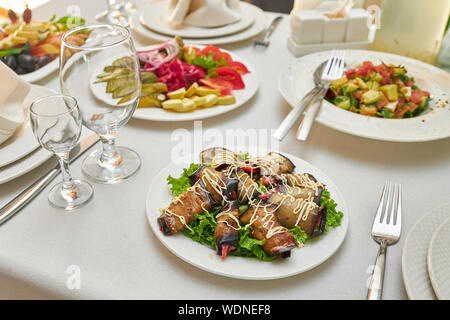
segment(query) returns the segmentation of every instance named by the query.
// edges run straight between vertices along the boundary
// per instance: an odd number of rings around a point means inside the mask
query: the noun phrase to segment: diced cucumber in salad
[[[366,61],[357,67],[346,71],[344,77],[331,81],[329,89],[325,98],[338,107],[352,112],[364,115],[382,118],[409,118],[417,116],[424,112],[428,107],[430,96],[429,92],[419,89],[415,84],[414,78],[408,76],[406,68],[402,66],[388,65],[384,64],[374,65],[371,61]]]

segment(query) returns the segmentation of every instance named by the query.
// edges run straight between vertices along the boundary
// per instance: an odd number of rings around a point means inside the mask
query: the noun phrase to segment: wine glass
[[[63,181],[55,185],[50,191],[48,195],[49,202],[53,205],[68,210],[73,210],[87,203],[93,197],[93,188],[89,183],[81,180],[74,180],[71,175],[69,169],[69,154],[71,149],[75,147],[79,139],[82,127],[81,118],[76,99],[70,96],[58,94],[39,98],[32,103],[30,107],[30,118],[33,132],[40,145],[46,149],[56,154],[59,161],[63,177]]]
[[[118,183],[132,176],[140,168],[141,162],[139,155],[130,149],[123,147],[115,147],[117,129],[128,121],[134,112],[138,103],[141,89],[140,66],[133,42],[127,29],[119,25],[91,25],[78,27],[65,33],[62,40],[60,63],[60,82],[63,93],[77,97],[83,124],[88,128],[98,134],[102,143],[102,150],[97,150],[90,154],[83,162],[82,169],[87,176],[100,183]],[[114,80],[115,91],[110,92],[110,80]]]

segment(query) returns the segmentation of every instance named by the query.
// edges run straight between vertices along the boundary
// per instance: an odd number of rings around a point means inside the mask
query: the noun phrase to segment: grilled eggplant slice
[[[258,240],[266,240],[262,246],[263,250],[272,255],[278,255],[284,258],[288,258],[292,249],[299,245],[291,233],[285,228],[281,226],[274,212],[275,211],[275,207],[268,205],[264,206],[250,207],[248,211],[240,216],[240,221],[246,225],[251,223],[252,227],[251,236]]]
[[[293,228],[297,225],[301,227],[310,237],[318,236],[324,232],[326,221],[326,207],[320,207],[314,202],[306,198],[299,197],[297,198],[289,194],[284,194],[278,191],[273,193],[268,200],[268,202],[277,207],[276,215],[280,224],[287,228]]]
[[[294,172],[295,166],[290,159],[279,153],[274,152],[270,152],[269,154],[263,157],[258,157],[256,163],[260,170],[260,175],[276,175]]]
[[[231,201],[222,210],[216,217],[217,224],[216,229],[214,235],[214,239],[216,247],[217,252],[224,260],[228,253],[234,251],[238,248],[239,244],[239,208],[237,201]]]
[[[228,149],[220,147],[216,147],[212,148],[206,149],[200,153],[200,161],[204,164],[208,164],[213,166],[216,170],[221,171],[225,169],[230,165],[235,164],[236,160],[236,154]]]
[[[260,192],[256,184],[249,175],[245,171],[240,168],[236,168],[230,173],[230,177],[238,181],[237,196],[239,203],[247,203],[247,202],[260,194]]]
[[[305,174],[297,173],[295,174],[282,174],[281,177],[289,186],[295,187],[299,187],[303,189],[308,189],[314,191],[314,199],[313,199],[316,204],[320,205],[320,201],[324,188],[322,184],[318,182],[316,178],[312,175],[308,173]]]
[[[164,209],[161,215],[157,220],[162,232],[166,235],[172,235],[183,229],[191,223],[195,214],[204,214],[205,210],[209,210],[218,204],[218,203],[207,190],[206,186],[204,185],[202,181],[198,181],[194,185],[179,196],[173,199],[168,208]]]

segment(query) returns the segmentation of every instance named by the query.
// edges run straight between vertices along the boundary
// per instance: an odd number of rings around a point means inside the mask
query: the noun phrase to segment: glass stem
[[[59,161],[63,179],[61,193],[62,197],[69,201],[71,201],[75,199],[77,195],[77,189],[74,184],[69,168],[69,152],[63,152],[61,153],[57,153],[57,156]]]
[[[104,168],[108,170],[112,170],[118,167],[122,162],[122,157],[118,151],[115,145],[115,133],[111,133],[106,136],[99,136],[102,143],[102,153],[99,159],[99,165]]]

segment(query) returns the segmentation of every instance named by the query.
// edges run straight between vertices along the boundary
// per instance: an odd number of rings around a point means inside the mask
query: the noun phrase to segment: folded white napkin
[[[168,7],[168,23],[171,28],[178,28],[184,24],[199,27],[219,27],[239,21],[241,16],[240,0],[170,0]]]
[[[2,143],[14,134],[15,130],[24,122],[24,111],[23,102],[30,89],[30,85],[24,81],[12,70],[2,62],[0,62],[0,77],[1,81],[0,90],[0,144]]]

